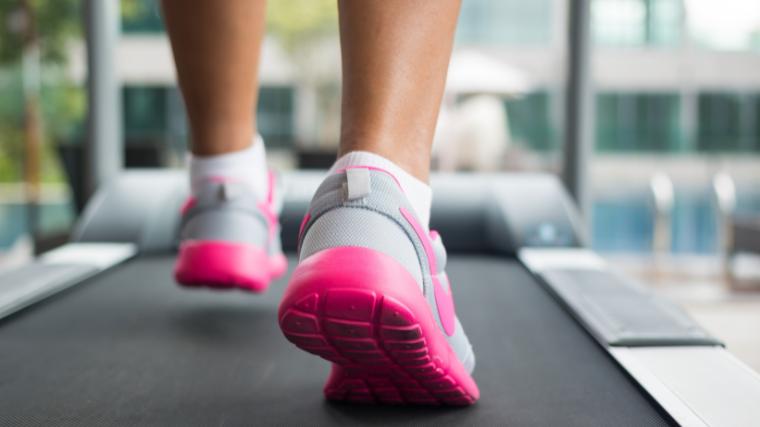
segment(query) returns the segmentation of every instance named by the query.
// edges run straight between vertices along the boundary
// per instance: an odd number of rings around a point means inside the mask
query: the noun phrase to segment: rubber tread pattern
[[[302,298],[292,307],[285,311],[280,321],[281,327],[287,339],[300,348],[336,364],[324,389],[325,396],[331,400],[362,403],[440,405],[464,406],[473,404],[475,400],[446,373],[440,362],[430,357],[423,332],[412,311],[395,299],[370,290],[333,288],[320,293],[315,292]]]

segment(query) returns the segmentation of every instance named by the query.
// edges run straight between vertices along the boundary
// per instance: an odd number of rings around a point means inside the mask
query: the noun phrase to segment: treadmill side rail
[[[137,248],[133,244],[115,243],[70,243],[41,255],[38,259],[28,264],[0,273],[0,319],[83,281],[134,256]]]
[[[523,248],[519,253],[519,258],[526,267],[535,274],[540,274],[546,271],[571,268],[582,269],[605,269],[607,266],[605,261],[598,255],[590,250],[577,248],[557,249]]]
[[[737,427],[758,425],[760,417],[760,375],[744,364],[723,348],[714,346],[686,347],[610,348],[611,354],[652,397],[682,426],[714,426]]]
[[[44,253],[39,256],[38,261],[46,265],[85,265],[94,267],[101,271],[116,265],[132,257],[137,253],[137,249],[136,245],[128,243],[69,243]]]
[[[520,260],[606,350],[653,399],[667,413],[679,424],[685,426],[724,426],[735,427],[757,425],[760,418],[760,376],[725,350],[719,341],[710,336],[677,306],[630,279],[611,271],[602,258],[588,249],[556,249],[522,249],[519,255]]]
[[[670,301],[658,296],[634,281],[610,270],[601,258],[587,250],[562,249],[558,251],[549,249],[526,249],[520,252],[520,258],[550,289],[569,309],[576,318],[605,346],[627,346],[631,347],[650,346],[721,345],[719,341],[709,335],[682,310]]]

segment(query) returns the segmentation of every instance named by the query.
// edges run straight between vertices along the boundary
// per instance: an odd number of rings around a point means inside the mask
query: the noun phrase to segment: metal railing
[[[653,254],[658,257],[671,251],[672,245],[672,224],[673,210],[675,202],[675,192],[672,179],[665,173],[659,172],[650,179],[649,189],[651,193],[653,205],[653,229],[652,248]]]
[[[728,272],[731,254],[734,240],[733,229],[733,217],[736,209],[737,197],[736,185],[734,180],[728,173],[718,173],[713,177],[712,184],[712,199],[716,214],[717,244],[717,251],[723,258],[724,262],[724,266]]]

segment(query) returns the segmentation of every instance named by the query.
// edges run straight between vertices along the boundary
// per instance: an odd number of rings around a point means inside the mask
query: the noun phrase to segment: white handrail
[[[672,215],[674,204],[675,193],[672,179],[666,173],[658,172],[651,177],[650,184],[650,190],[653,198],[654,210],[654,218],[652,248],[655,255],[670,252],[672,244]]]

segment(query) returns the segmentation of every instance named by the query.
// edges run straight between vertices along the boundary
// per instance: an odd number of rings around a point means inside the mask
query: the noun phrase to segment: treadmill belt
[[[447,269],[452,280],[459,316],[474,346],[477,359],[475,377],[481,389],[482,399],[471,408],[384,407],[358,406],[325,402],[321,390],[329,368],[327,362],[296,349],[282,337],[276,322],[277,305],[286,280],[279,280],[266,295],[178,289],[171,279],[172,256],[139,258],[0,322],[0,425],[269,425],[390,424],[556,426],[659,426],[671,423],[579,325],[537,284],[531,275],[516,261],[482,256],[451,256]]]

